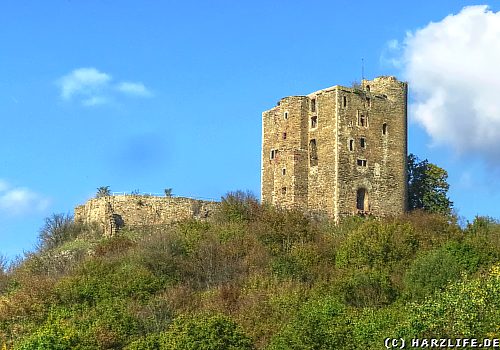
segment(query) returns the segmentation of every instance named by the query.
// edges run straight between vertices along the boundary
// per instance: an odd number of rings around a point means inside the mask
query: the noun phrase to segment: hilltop
[[[262,205],[250,195],[238,192],[226,196],[210,220],[185,219],[173,224],[123,228],[111,237],[105,236],[99,227],[72,221],[69,217],[56,215],[48,219],[41,231],[39,248],[14,264],[0,275],[0,342],[7,349],[340,349],[384,349],[384,339],[388,337],[403,338],[457,337],[500,338],[500,223],[490,218],[477,218],[462,229],[452,217],[416,211],[409,214],[383,218],[349,217],[336,226],[332,221],[313,219],[299,212]]]

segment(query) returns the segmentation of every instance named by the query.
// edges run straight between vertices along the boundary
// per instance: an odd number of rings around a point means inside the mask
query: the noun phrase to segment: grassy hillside
[[[6,349],[337,349],[385,349],[384,338],[443,337],[500,338],[500,224],[492,219],[477,218],[463,230],[450,218],[417,212],[399,217],[379,219],[352,217],[337,225],[330,222],[315,221],[297,212],[285,211],[259,205],[252,197],[238,193],[226,197],[216,218],[211,222],[184,221],[175,226],[145,227],[139,230],[123,230],[116,237],[104,238],[95,227],[77,225],[63,218],[58,222],[50,219],[41,234],[40,248],[0,274],[0,343]]]

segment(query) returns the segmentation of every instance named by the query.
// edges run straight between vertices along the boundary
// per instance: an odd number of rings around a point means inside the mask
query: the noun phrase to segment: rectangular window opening
[[[282,187],[281,190],[282,195],[286,195],[287,191],[287,187]]]
[[[277,158],[278,154],[278,150],[272,149],[270,153],[270,159],[272,160]]]
[[[347,106],[347,100],[346,96],[343,96],[343,107],[346,108]]]
[[[286,168],[283,168],[282,170],[282,174],[283,176],[286,175]]]
[[[387,134],[387,123],[384,123],[382,127],[382,134],[385,135]]]
[[[360,144],[361,148],[365,148],[366,146],[366,141],[364,137],[361,137],[360,140]]]
[[[316,99],[311,99],[311,112],[316,112]]]
[[[368,118],[364,113],[360,112],[358,112],[358,126],[363,127],[368,127]]]
[[[283,140],[285,140],[287,137],[287,133],[285,132],[283,132],[282,135]]]
[[[316,128],[317,126],[317,116],[313,116],[312,118],[311,116],[311,128]]]
[[[367,161],[363,159],[358,159],[357,161],[357,165],[359,166],[366,167],[367,165]]]
[[[350,139],[352,140],[349,140],[349,150],[352,151],[353,151],[354,147],[354,140]]]
[[[287,120],[288,118],[288,111],[285,111],[284,114],[284,119]]]

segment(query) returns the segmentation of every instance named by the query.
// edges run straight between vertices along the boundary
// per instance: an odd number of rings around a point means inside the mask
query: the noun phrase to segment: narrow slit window
[[[285,132],[283,132],[282,135],[283,140],[286,140],[287,136],[287,133]]]
[[[316,112],[316,99],[311,99],[311,112]]]
[[[343,107],[346,108],[347,106],[347,97],[345,96],[343,96]]]
[[[316,139],[311,139],[309,144],[310,160],[310,164],[311,166],[315,166],[318,165],[317,148]]]
[[[363,137],[361,137],[360,140],[360,146],[361,148],[365,148],[366,146],[366,139]]]
[[[352,151],[353,151],[354,147],[354,140],[352,139],[350,140],[349,141],[349,150]]]
[[[385,135],[387,134],[387,123],[383,123],[382,128],[382,134]]]
[[[317,116],[313,116],[312,118],[311,116],[311,128],[316,128],[317,126]]]
[[[271,160],[275,159],[276,153],[276,152],[273,148],[270,152],[270,158]]]
[[[283,176],[286,175],[286,168],[283,168],[282,170],[282,174]]]
[[[284,119],[287,120],[288,118],[288,111],[285,111],[284,114]]]

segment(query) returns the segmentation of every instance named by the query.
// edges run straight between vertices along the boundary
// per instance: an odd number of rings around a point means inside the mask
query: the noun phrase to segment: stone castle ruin
[[[344,216],[356,214],[380,216],[402,213],[406,210],[407,102],[407,84],[392,77],[379,77],[372,80],[363,80],[361,85],[352,87],[335,86],[314,92],[306,96],[292,96],[281,99],[276,106],[262,114],[263,122],[261,200],[265,202],[288,208],[298,208],[333,218],[337,221]]]
[[[306,96],[290,96],[281,99],[276,106],[262,114],[262,142],[261,201],[285,208],[297,208],[315,215],[333,218],[337,221],[344,216],[359,214],[381,216],[403,213],[407,206],[406,164],[407,150],[407,84],[392,77],[381,76],[372,80],[363,80],[361,85],[351,87],[335,86],[314,92]],[[119,195],[94,198],[75,208],[75,221],[96,222],[103,228],[106,235],[112,235],[121,227],[127,227],[173,223],[188,218],[205,220],[218,208],[218,202],[183,198],[131,195]]]
[[[90,199],[84,204],[75,208],[74,215],[74,220],[85,223],[97,223],[103,230],[105,235],[113,235],[121,228],[125,226],[129,227],[151,226],[165,224],[172,224],[181,220],[193,218],[195,219],[204,220],[211,216],[218,206],[218,202],[179,197],[165,197],[145,195],[113,195]]]

